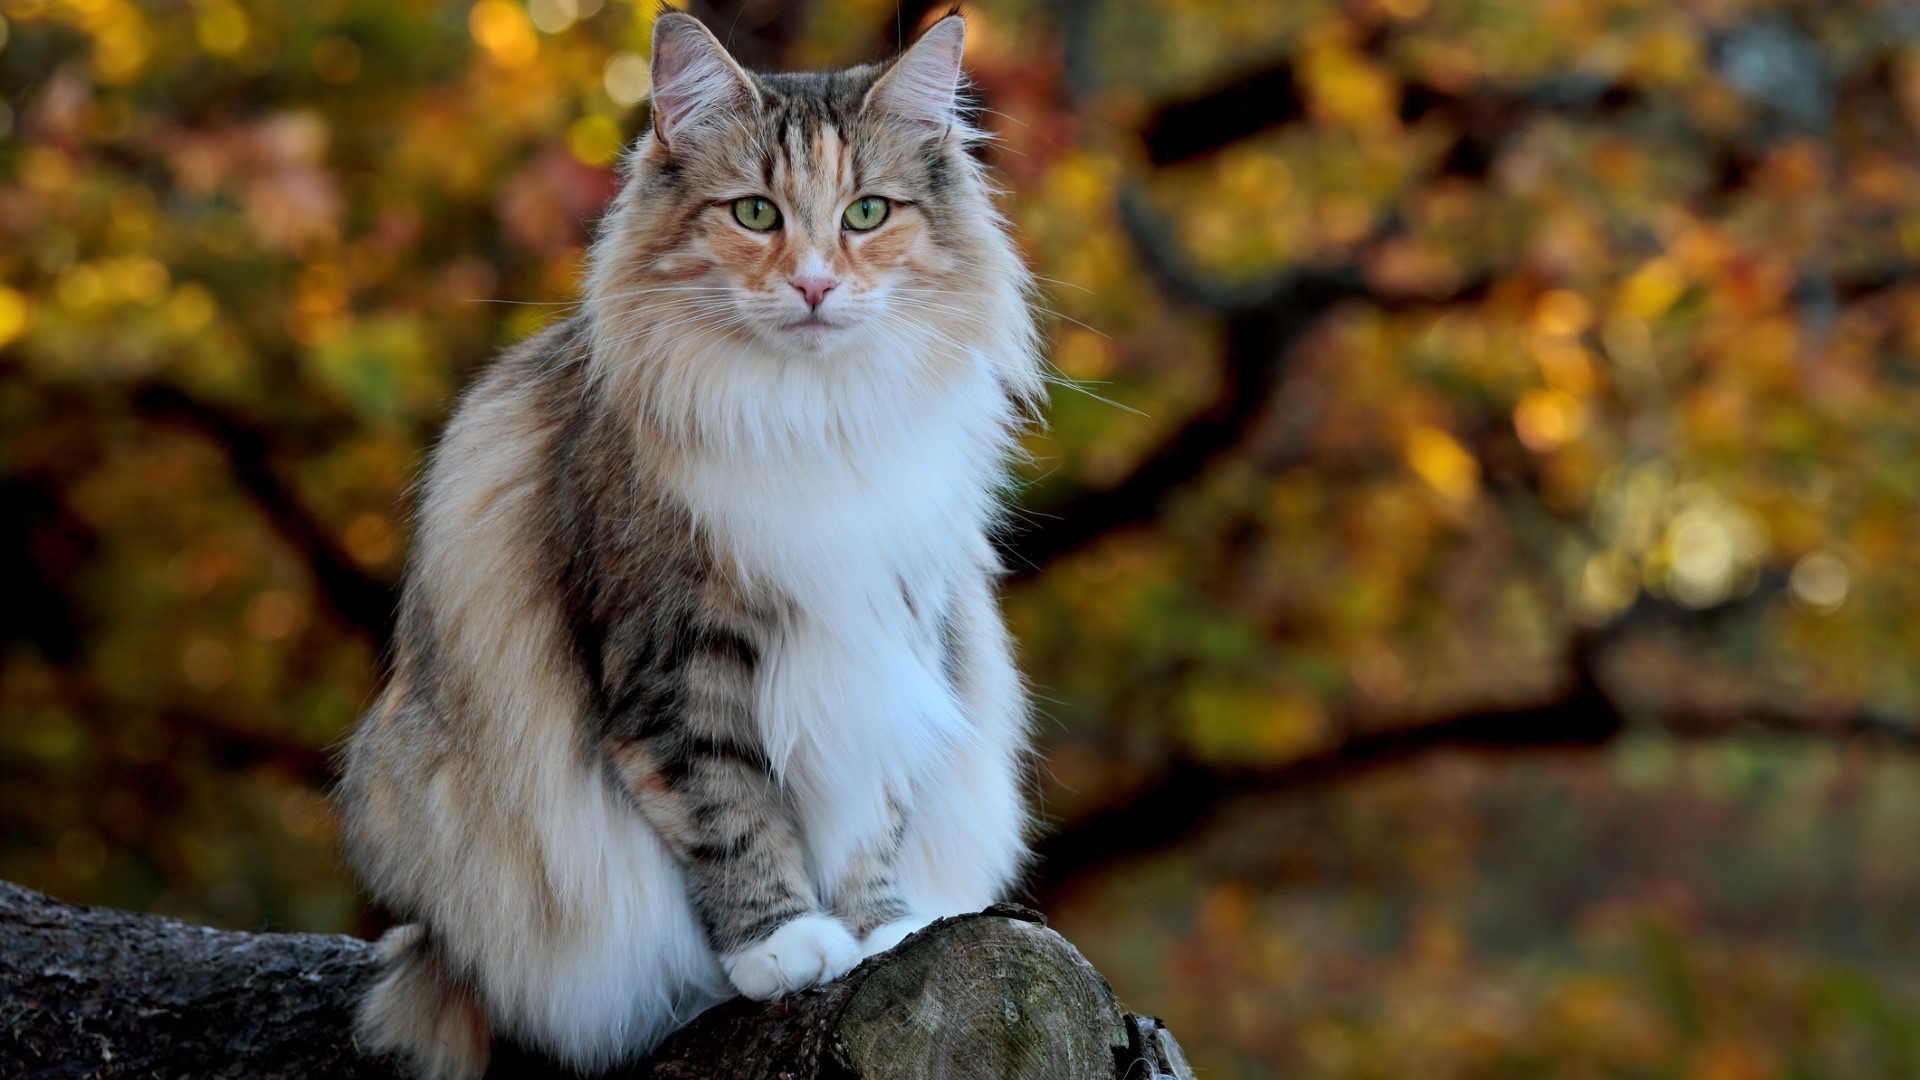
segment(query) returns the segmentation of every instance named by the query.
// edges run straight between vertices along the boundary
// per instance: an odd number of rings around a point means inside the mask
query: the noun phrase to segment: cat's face
[[[795,94],[781,94],[778,79],[762,79],[762,106],[736,127],[715,131],[676,185],[685,223],[656,254],[653,277],[697,291],[673,295],[687,312],[709,312],[714,328],[735,328],[778,346],[814,350],[859,333],[883,330],[903,317],[903,303],[935,304],[956,285],[954,253],[937,240],[938,224],[956,210],[940,191],[951,184],[941,155],[919,153],[921,139],[854,110],[837,109],[813,94],[826,79]],[[666,152],[657,140],[649,150],[657,157]]]
[[[628,187],[596,255],[596,293],[654,331],[717,340],[752,341],[781,353],[821,354],[907,331],[955,339],[971,336],[967,323],[993,317],[972,298],[979,276],[1001,266],[1006,245],[954,103],[963,25],[956,17],[938,25],[895,64],[822,74],[753,75],[740,70],[701,26],[685,16],[664,16],[655,32],[655,128],[634,150]]]

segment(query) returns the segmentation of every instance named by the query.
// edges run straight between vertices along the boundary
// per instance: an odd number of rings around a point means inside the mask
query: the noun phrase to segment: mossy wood
[[[73,906],[0,881],[0,1075],[45,1078],[176,1076],[386,1078],[398,1075],[389,1062],[359,1055],[348,1034],[351,1005],[373,969],[372,945],[344,936],[229,933],[148,915]],[[1061,1080],[1192,1076],[1170,1034],[1157,1021],[1124,1013],[1106,982],[1070,944],[1023,908],[1001,907],[941,921],[828,986],[776,1003],[731,1002],[709,1011],[670,1039],[652,1058],[611,1075],[619,1077],[820,1080],[954,1078]],[[496,1055],[492,1076],[571,1076],[527,1054],[505,1047]]]

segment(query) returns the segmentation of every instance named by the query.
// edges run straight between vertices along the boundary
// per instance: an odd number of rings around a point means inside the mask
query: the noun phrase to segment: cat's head
[[[956,14],[939,21],[893,62],[825,73],[757,74],[743,70],[704,26],[686,14],[667,13],[655,22],[652,66],[654,123],[628,154],[627,183],[595,242],[588,306],[603,354],[643,364],[667,354],[698,357],[702,363],[887,373],[889,367],[956,362],[982,352],[1007,369],[995,374],[1019,397],[1033,394],[1032,321],[1025,302],[1030,280],[1008,237],[973,147],[980,138],[959,98],[965,20]]]

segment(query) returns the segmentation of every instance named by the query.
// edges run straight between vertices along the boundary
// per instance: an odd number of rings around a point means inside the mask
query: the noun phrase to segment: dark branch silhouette
[[[270,430],[192,397],[172,387],[157,384],[145,387],[134,397],[135,408],[149,420],[187,425],[223,451],[237,485],[252,499],[275,530],[303,560],[317,584],[319,596],[344,624],[363,631],[383,648],[390,635],[395,611],[394,587],[362,570],[303,505],[273,467],[276,439]]]
[[[1533,704],[1473,709],[1438,717],[1333,725],[1345,734],[1321,748],[1275,766],[1237,768],[1217,766],[1180,758],[1149,783],[1116,795],[1103,806],[1057,828],[1036,847],[1035,869],[1027,883],[1027,899],[1049,905],[1089,873],[1178,844],[1203,832],[1231,802],[1249,795],[1282,793],[1353,778],[1440,752],[1495,754],[1602,749],[1633,730],[1657,731],[1678,739],[1718,739],[1745,732],[1784,737],[1875,741],[1911,753],[1920,752],[1920,728],[1864,710],[1824,713],[1763,703],[1719,710],[1680,704],[1643,714],[1623,704],[1598,674],[1604,655],[1636,630],[1658,627],[1709,628],[1767,603],[1765,589],[1755,595],[1698,613],[1645,599],[1604,629],[1576,634],[1568,649],[1569,676],[1558,691]]]
[[[1290,59],[1234,78],[1201,95],[1161,106],[1145,123],[1140,136],[1150,161],[1157,166],[1179,163],[1213,153],[1231,144],[1300,119],[1305,113],[1305,100]]]
[[[948,0],[900,0],[886,16],[874,37],[873,58],[886,59],[895,56],[914,40],[919,27],[935,10],[955,6]]]
[[[1315,321],[1305,300],[1300,306],[1273,313],[1248,313],[1226,320],[1228,359],[1222,372],[1222,384],[1212,401],[1166,437],[1121,482],[1109,488],[1078,491],[1057,501],[1036,498],[1039,525],[1010,537],[1003,545],[1015,580],[1033,576],[1060,557],[1118,529],[1156,519],[1168,498],[1238,443],[1264,409],[1291,358],[1293,348]],[[1318,294],[1321,286],[1316,281],[1302,290]]]
[[[764,0],[693,0],[685,9],[714,31],[737,61],[749,69],[764,71],[784,70],[787,47],[796,40],[806,12],[805,5]]]
[[[1575,73],[1515,87],[1481,83],[1462,89],[1447,88],[1427,80],[1409,79],[1400,82],[1399,119],[1408,125],[1435,116],[1445,116],[1458,138],[1442,156],[1449,175],[1483,176],[1502,141],[1540,114],[1609,116],[1644,99],[1632,88],[1598,75]],[[1241,141],[1307,119],[1307,100],[1290,57],[1242,74],[1198,95],[1159,106],[1142,125],[1140,138],[1150,161],[1157,166],[1177,164],[1215,153]]]
[[[1008,538],[1003,545],[1014,581],[1033,577],[1059,558],[1117,530],[1157,519],[1170,496],[1238,448],[1257,426],[1308,335],[1345,302],[1361,302],[1389,310],[1468,302],[1484,293],[1490,280],[1479,277],[1440,297],[1393,294],[1369,286],[1358,263],[1287,270],[1264,283],[1230,287],[1215,285],[1187,265],[1171,229],[1147,206],[1144,194],[1129,190],[1121,199],[1119,215],[1150,273],[1171,296],[1216,314],[1223,338],[1220,383],[1210,400],[1147,452],[1124,478],[1108,488],[1078,489],[1057,495],[1038,489],[1030,501],[1036,523]],[[1397,227],[1390,221],[1378,234],[1384,239]]]
[[[1035,869],[1026,886],[1031,896],[1042,905],[1053,903],[1075,881],[1096,870],[1165,849],[1204,830],[1227,804],[1244,795],[1296,791],[1306,786],[1340,780],[1444,750],[1486,753],[1554,749],[1594,749],[1609,743],[1625,729],[1624,720],[1604,697],[1583,688],[1535,706],[1467,712],[1405,726],[1389,725],[1349,735],[1320,750],[1276,766],[1232,768],[1179,759],[1146,786],[1122,793],[1102,807],[1058,828],[1036,847]]]

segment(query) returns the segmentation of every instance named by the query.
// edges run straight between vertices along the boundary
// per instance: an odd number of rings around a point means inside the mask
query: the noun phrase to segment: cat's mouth
[[[779,328],[787,332],[796,333],[811,337],[821,335],[826,332],[844,328],[844,322],[827,319],[816,312],[783,324]]]
[[[810,353],[833,347],[843,340],[861,320],[857,317],[849,319],[844,312],[838,312],[830,317],[814,311],[805,315],[789,318],[772,324],[764,333],[776,344]]]

